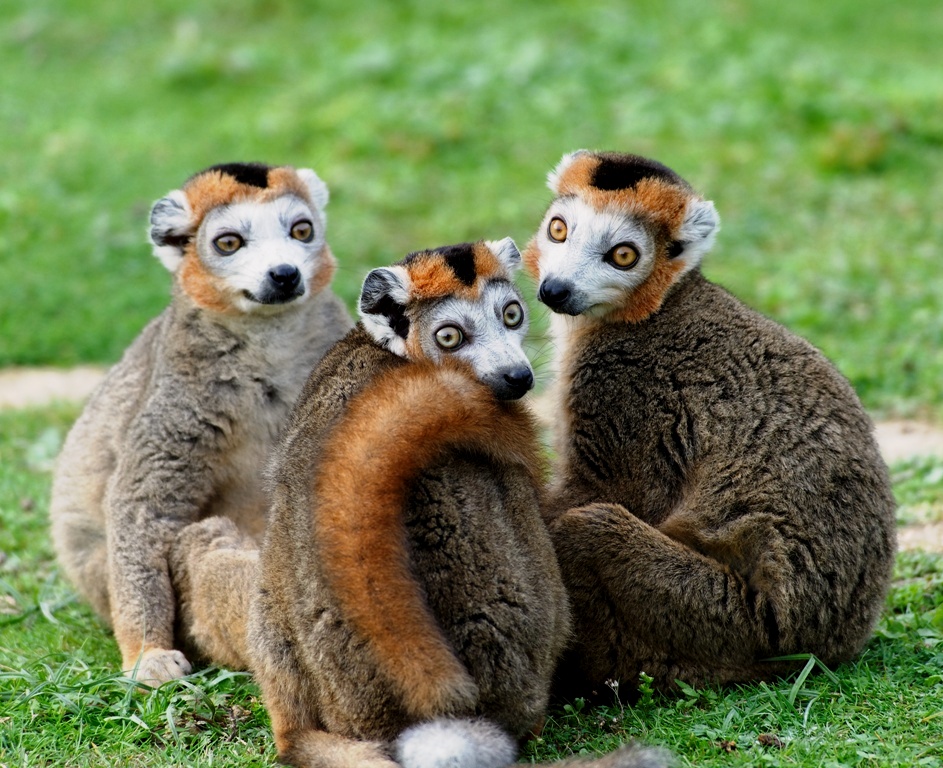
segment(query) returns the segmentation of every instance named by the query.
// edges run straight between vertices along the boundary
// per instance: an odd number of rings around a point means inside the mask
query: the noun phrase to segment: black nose
[[[522,368],[504,374],[503,378],[506,384],[507,399],[515,399],[520,397],[532,388],[534,381],[534,377],[532,371],[528,368]]]
[[[287,292],[292,291],[299,285],[301,279],[301,275],[298,269],[291,265],[285,264],[281,264],[269,270],[268,275],[273,284],[283,291]]]
[[[539,300],[552,309],[558,309],[564,306],[570,298],[571,294],[569,286],[565,283],[552,278],[549,278],[541,283],[539,290]]]

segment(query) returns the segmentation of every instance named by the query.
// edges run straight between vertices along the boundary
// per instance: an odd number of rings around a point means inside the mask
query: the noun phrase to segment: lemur
[[[168,572],[168,555],[176,533],[189,523],[210,515],[229,516],[247,536],[260,536],[268,504],[260,471],[311,369],[330,346],[353,325],[341,301],[328,289],[336,264],[325,238],[326,186],[313,170],[244,162],[209,167],[155,203],[150,213],[150,236],[156,256],[174,276],[170,306],[148,324],[95,391],[67,437],[55,470],[50,513],[53,539],[61,567],[81,595],[114,630],[125,670],[153,685],[188,674],[191,664],[174,640],[183,628]],[[240,642],[216,662],[244,666],[244,636]],[[223,591],[216,600],[244,600],[246,613],[249,599]]]
[[[372,270],[366,277],[359,303],[360,323],[330,350],[307,382],[272,463],[273,502],[260,560],[257,590],[250,613],[249,636],[253,670],[270,716],[280,762],[298,766],[489,768],[514,763],[516,741],[541,724],[553,667],[569,631],[567,600],[549,536],[540,516],[541,457],[530,413],[517,400],[533,386],[533,371],[521,347],[527,325],[524,304],[510,279],[521,258],[510,238],[415,252],[393,266]],[[664,765],[661,752],[629,746],[598,764],[631,767]]]
[[[715,208],[667,166],[635,155],[580,151],[566,155],[547,179],[555,196],[522,259],[539,284],[539,299],[552,310],[551,331],[556,344],[557,396],[553,418],[558,459],[546,514],[572,604],[575,641],[559,668],[555,689],[563,696],[600,691],[608,679],[632,685],[643,671],[667,689],[678,679],[697,684],[769,678],[792,668],[766,659],[808,652],[830,665],[854,657],[870,636],[888,587],[895,549],[895,504],[871,423],[851,386],[822,354],[803,339],[751,309],[702,275],[699,264],[713,243],[719,223]]]

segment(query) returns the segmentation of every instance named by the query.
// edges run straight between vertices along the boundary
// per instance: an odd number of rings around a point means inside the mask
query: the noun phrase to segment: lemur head
[[[548,185],[556,196],[523,256],[527,268],[539,282],[539,299],[556,313],[634,322],[643,320],[658,310],[669,290],[687,273],[697,267],[711,247],[720,223],[712,202],[703,200],[682,178],[661,163],[634,155],[581,150],[565,156],[548,177]]]
[[[235,163],[214,166],[192,176],[181,189],[172,191],[153,205],[150,216],[150,235],[156,257],[176,276],[180,286],[200,307],[223,313],[275,314],[314,295],[331,281],[336,263],[326,243],[324,209],[328,200],[328,188],[313,170],[269,166],[257,163]]]
[[[470,364],[479,380],[491,388],[497,398],[507,400],[520,398],[533,386],[534,378],[530,363],[521,346],[528,326],[523,299],[511,280],[520,265],[520,253],[510,238],[499,241],[454,245],[410,254],[393,266],[373,270],[366,277],[359,302],[359,312],[363,325],[378,343],[398,355],[411,360],[428,359],[436,363],[453,356]]]

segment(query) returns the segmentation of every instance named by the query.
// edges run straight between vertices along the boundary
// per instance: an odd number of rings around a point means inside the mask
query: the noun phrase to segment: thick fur
[[[518,398],[526,389],[508,390],[495,380],[486,348],[492,343],[515,352],[524,324],[501,313],[521,300],[507,280],[518,251],[504,241],[425,251],[367,276],[360,304],[364,322],[333,347],[309,379],[273,463],[273,505],[260,561],[259,588],[251,609],[249,638],[254,670],[270,715],[280,760],[292,765],[316,767],[496,768],[515,762],[517,740],[537,730],[542,722],[553,668],[568,636],[568,604],[549,536],[541,519],[539,495],[543,474],[533,423],[524,407],[498,397]],[[428,343],[443,325],[478,329],[463,356],[435,350]],[[630,768],[666,764],[661,754],[637,750],[608,765]]]
[[[596,316],[553,317],[558,349],[558,412],[554,415],[559,456],[547,514],[575,618],[575,642],[558,669],[558,690],[565,695],[602,691],[608,679],[634,684],[643,670],[666,688],[677,678],[695,684],[767,678],[790,668],[767,658],[812,652],[829,665],[852,658],[868,640],[888,588],[895,548],[894,500],[869,419],[850,385],[818,350],[705,279],[694,262],[650,296],[645,283]],[[600,156],[580,152],[551,182],[570,184],[564,192],[610,215],[636,220],[648,215],[643,201],[623,190],[605,194],[589,182]],[[700,236],[678,233],[691,218],[674,204],[652,214],[663,224],[653,274],[663,274],[672,261],[670,244]],[[524,257],[536,275],[545,280],[544,245],[537,237]],[[687,184],[679,181],[674,192],[700,206]],[[591,258],[570,250],[557,263]],[[633,168],[632,156],[609,156],[626,168]],[[667,174],[659,174],[659,184],[672,184]]]
[[[66,441],[55,471],[51,506],[52,534],[61,566],[81,595],[114,630],[125,668],[151,684],[185,675],[191,667],[180,647],[190,643],[189,653],[236,666],[246,666],[244,626],[249,592],[218,578],[207,563],[182,576],[175,595],[168,562],[178,534],[186,525],[217,514],[233,521],[226,530],[239,560],[252,559],[250,537],[261,535],[268,503],[260,473],[310,370],[333,342],[345,333],[352,323],[342,304],[326,287],[335,265],[325,242],[315,239],[304,257],[300,297],[258,306],[259,312],[240,309],[248,300],[213,271],[200,245],[201,219],[229,201],[251,206],[256,199],[278,205],[288,196],[322,228],[326,189],[311,171],[236,164],[198,174],[185,186],[157,202],[152,213],[152,237],[158,257],[175,272],[172,304],[143,330],[89,401]],[[212,637],[202,637],[203,619],[228,605],[238,622]]]
[[[539,465],[532,423],[521,405],[501,402],[460,363],[409,362],[382,348],[362,329],[355,329],[326,356],[307,386],[275,462],[275,499],[262,556],[259,598],[253,605],[250,633],[255,671],[271,716],[280,758],[297,765],[322,765],[304,746],[307,731],[325,730],[352,738],[387,743],[412,723],[437,717],[485,715],[516,737],[528,732],[542,720],[553,665],[566,637],[567,616],[565,595],[548,535],[538,513]]]

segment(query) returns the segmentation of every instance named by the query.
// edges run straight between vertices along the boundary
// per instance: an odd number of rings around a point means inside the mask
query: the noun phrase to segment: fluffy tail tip
[[[516,746],[511,737],[495,724],[482,720],[438,719],[411,727],[401,734],[395,744],[395,756],[398,763],[405,768],[504,768],[514,763],[517,756]]]

